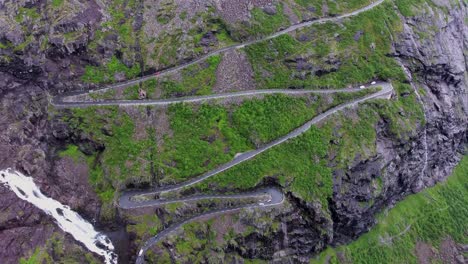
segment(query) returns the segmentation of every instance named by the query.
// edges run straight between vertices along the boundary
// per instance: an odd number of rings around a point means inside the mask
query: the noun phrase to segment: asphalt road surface
[[[228,213],[250,208],[265,208],[280,205],[284,200],[284,194],[278,188],[268,188],[252,192],[229,195],[201,195],[172,199],[149,199],[139,201],[133,198],[139,195],[154,195],[166,192],[175,191],[194,185],[239,164],[251,159],[269,149],[306,132],[311,126],[340,111],[371,99],[380,98],[389,98],[393,92],[393,86],[387,82],[380,82],[372,85],[368,85],[366,89],[381,87],[379,91],[349,102],[342,104],[320,114],[289,133],[257,149],[237,155],[233,160],[213,170],[182,183],[157,189],[130,191],[124,192],[119,200],[119,206],[123,209],[130,209],[153,206],[159,206],[179,202],[190,202],[209,199],[236,199],[269,197],[266,202],[261,202],[230,208],[226,208],[208,212],[191,218],[186,219],[165,229],[144,243],[138,254],[136,264],[144,263],[144,255],[149,248],[187,223],[215,215]],[[379,0],[363,8],[350,13],[335,17],[327,18],[304,22],[291,26],[272,35],[260,39],[223,48],[212,52],[190,62],[143,77],[108,86],[92,91],[81,91],[60,95],[52,98],[50,103],[56,107],[63,108],[116,105],[121,106],[130,106],[153,105],[158,106],[186,102],[201,102],[210,100],[269,94],[284,94],[297,95],[314,93],[321,94],[329,94],[360,91],[360,88],[324,90],[295,90],[285,89],[255,90],[202,96],[155,100],[116,100],[82,101],[77,100],[77,96],[106,91],[112,89],[129,87],[147,80],[161,77],[180,70],[204,60],[210,56],[222,53],[233,49],[237,49],[263,41],[268,40],[304,27],[327,22],[336,21],[359,14],[380,5],[385,0]]]
[[[176,191],[203,181],[224,171],[239,164],[251,159],[269,149],[304,133],[313,125],[336,113],[349,107],[353,107],[361,103],[371,99],[382,98],[389,98],[393,92],[393,88],[390,83],[380,82],[367,88],[378,87],[382,88],[376,92],[340,105],[326,111],[318,115],[311,120],[287,134],[257,149],[238,155],[228,163],[224,164],[213,170],[185,182],[178,184],[156,189],[124,192],[120,198],[119,203],[120,207],[126,209],[138,208],[150,206],[158,206],[171,203],[194,201],[206,199],[230,199],[253,198],[267,195],[271,196],[268,202],[223,209],[209,212],[185,220],[167,228],[146,242],[139,252],[136,263],[140,264],[144,262],[144,253],[152,246],[168,235],[172,234],[182,226],[187,223],[218,214],[238,211],[242,209],[250,208],[269,207],[281,204],[285,200],[281,191],[275,188],[271,188],[255,192],[231,195],[204,195],[173,199],[159,199],[139,201],[134,200],[131,198],[141,195],[154,195],[166,192]],[[332,92],[335,93],[344,92],[341,90]],[[204,97],[204,100],[210,100],[211,98]]]
[[[95,90],[90,92],[88,91],[81,91],[73,92],[54,97],[51,102],[54,105],[58,107],[62,106],[66,107],[68,106],[64,103],[64,99],[75,96],[98,92],[104,92],[108,90],[119,88],[124,88],[132,86],[148,80],[162,77],[203,61],[209,57],[215,55],[231,50],[238,49],[280,36],[302,28],[316,24],[320,24],[328,22],[340,21],[342,19],[354,16],[378,6],[384,2],[384,0],[379,0],[367,6],[347,14],[340,15],[335,17],[323,18],[315,20],[303,22],[293,25],[283,30],[277,32],[272,35],[256,40],[233,45],[223,48],[214,51],[204,55],[197,59],[162,71],[142,77],[107,86]],[[75,106],[73,105],[79,106],[79,104],[72,104],[67,107]]]

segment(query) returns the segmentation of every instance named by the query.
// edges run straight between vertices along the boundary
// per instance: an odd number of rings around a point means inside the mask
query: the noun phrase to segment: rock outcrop
[[[461,154],[466,153],[468,118],[468,85],[466,48],[468,44],[468,28],[465,23],[468,10],[466,4],[455,5],[449,1],[438,1],[439,9],[424,6],[426,11],[410,18],[400,17],[404,22],[403,32],[393,41],[394,53],[389,55],[399,59],[412,81],[412,85],[419,95],[424,107],[426,121],[425,125],[418,128],[417,134],[405,140],[399,140],[389,135],[384,122],[380,122],[377,128],[377,155],[369,160],[358,160],[355,165],[342,175],[335,175],[334,194],[332,201],[332,214],[334,235],[331,244],[340,244],[349,242],[370,228],[374,223],[375,214],[411,193],[419,191],[445,179],[459,161]],[[381,174],[383,178],[382,186],[376,187],[374,179]],[[362,203],[372,201],[372,206],[363,206]],[[378,194],[373,195],[376,189],[380,189]],[[445,13],[440,10],[444,8],[449,11]]]
[[[412,85],[418,92],[423,103],[426,120],[424,125],[417,127],[417,132],[408,138],[398,139],[391,135],[384,119],[377,125],[377,155],[365,160],[356,159],[348,171],[335,171],[333,197],[329,202],[331,215],[324,214],[318,204],[308,204],[288,193],[288,206],[279,211],[262,213],[281,223],[281,231],[267,233],[265,225],[258,221],[260,215],[245,215],[246,221],[258,230],[244,237],[239,237],[226,250],[244,257],[274,260],[290,258],[301,263],[330,244],[335,245],[349,242],[370,229],[375,223],[376,214],[409,194],[433,185],[447,177],[459,160],[459,154],[465,152],[468,140],[468,83],[467,66],[468,28],[466,24],[468,10],[465,1],[454,4],[447,0],[433,1],[448,12],[426,6],[427,11],[410,18],[400,16],[404,23],[402,32],[394,39],[392,56],[399,60],[412,79]],[[28,25],[36,35],[52,32],[56,37],[48,39],[48,48],[40,49],[39,39],[22,50],[0,49],[0,163],[2,167],[14,167],[34,177],[36,182],[46,194],[76,210],[90,220],[96,219],[100,209],[100,201],[86,180],[87,169],[57,156],[57,150],[62,149],[69,143],[76,143],[86,152],[92,153],[105,148],[83,136],[73,134],[61,123],[48,120],[48,94],[60,92],[71,88],[82,89],[88,87],[77,80],[86,65],[101,62],[102,58],[112,56],[116,50],[116,36],[109,34],[105,45],[98,48],[101,52],[95,57],[88,56],[85,51],[99,22],[107,18],[97,1],[87,1],[85,6],[79,1],[72,1],[71,15],[52,27]],[[2,250],[0,256],[6,263],[15,263],[24,254],[45,243],[44,238],[60,230],[52,226],[51,219],[17,198],[6,189],[0,186],[0,233]],[[14,10],[7,3],[0,2],[0,42],[19,45],[28,38],[19,26],[4,30],[13,18],[1,10]],[[311,66],[301,57],[289,63],[299,70],[310,70]],[[60,35],[77,31],[81,32],[70,41]],[[201,41],[209,46],[214,40],[209,33]],[[42,1],[28,1],[27,5],[42,8]],[[248,75],[238,88],[245,89],[251,81]],[[224,11],[229,12],[230,1],[220,1]],[[98,223],[105,230],[116,228],[107,223]],[[330,59],[329,64],[333,66],[340,62]],[[117,252],[121,256],[126,256],[125,263],[131,256]],[[261,1],[265,6],[272,1]],[[316,74],[326,71],[318,68]],[[382,174],[382,183],[376,180]],[[66,243],[74,243],[69,237]],[[363,37],[357,33],[356,39]],[[261,244],[261,250],[255,250]]]

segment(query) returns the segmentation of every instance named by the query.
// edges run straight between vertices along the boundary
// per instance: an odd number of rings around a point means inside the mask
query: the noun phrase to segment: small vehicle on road
[[[264,206],[266,204],[262,203],[259,203],[260,206]]]
[[[377,83],[374,81],[370,84],[375,85]]]
[[[366,87],[363,85],[358,88],[363,89]]]

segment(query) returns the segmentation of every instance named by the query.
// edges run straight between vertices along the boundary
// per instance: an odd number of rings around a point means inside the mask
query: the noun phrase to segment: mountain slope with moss
[[[167,76],[157,77],[156,72],[189,62],[208,53],[233,44],[262,38],[298,22],[349,13],[373,3],[367,0],[333,1],[299,0],[225,0],[217,1],[149,0],[109,1],[48,0],[0,2],[0,165],[17,169],[32,177],[44,193],[77,211],[113,240],[120,263],[133,263],[141,245],[169,225],[206,211],[231,207],[252,201],[223,201],[181,202],[157,208],[122,209],[117,206],[118,196],[128,189],[161,187],[188,180],[227,162],[240,153],[257,148],[287,133],[324,111],[368,92],[297,96],[273,95],[171,105],[167,107],[94,107],[74,109],[56,109],[48,103],[52,97],[71,91],[86,91],[150,74],[156,78],[138,85],[94,94],[86,100],[138,99],[142,89],[150,99],[158,99],[257,89],[337,89],[366,85],[373,81],[390,81],[395,89],[390,100],[377,99],[349,108],[313,126],[307,133],[273,148],[250,160],[178,193],[170,193],[170,197],[216,193],[237,193],[275,185],[287,197],[281,208],[249,209],[191,223],[150,249],[145,257],[149,263],[294,262],[324,261],[344,263],[353,262],[414,262],[424,257],[429,261],[445,260],[444,248],[466,243],[463,237],[466,193],[463,183],[466,157],[446,185],[423,191],[448,177],[466,152],[468,117],[466,54],[468,34],[466,0],[389,0],[359,15],[305,27],[277,37],[218,54]],[[21,201],[0,185],[4,203],[0,207],[1,256],[5,263],[64,262],[94,262],[98,257],[80,253],[86,249],[60,231],[47,216]],[[63,255],[63,247],[74,252],[69,256]],[[404,215],[407,208],[420,208]],[[372,241],[379,246],[368,247]]]
[[[368,233],[348,245],[332,249],[328,249],[310,263],[422,263],[440,261],[444,263],[463,263],[468,241],[466,235],[468,228],[468,211],[466,207],[468,200],[468,188],[467,184],[468,172],[468,158],[466,155],[447,180],[417,194],[413,194],[396,204],[394,208],[386,210],[377,217],[378,224]]]

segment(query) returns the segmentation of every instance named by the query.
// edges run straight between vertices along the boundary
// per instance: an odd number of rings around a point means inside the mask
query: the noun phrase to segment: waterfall
[[[32,204],[54,218],[59,227],[65,232],[71,234],[75,239],[83,244],[89,250],[104,257],[106,264],[117,264],[117,255],[113,252],[114,247],[110,239],[105,235],[96,231],[92,225],[81,217],[79,214],[70,209],[70,207],[59,202],[44,195],[33,181],[33,178],[26,176],[21,173],[11,169],[0,170],[0,183],[2,183],[15,193],[19,198]]]

